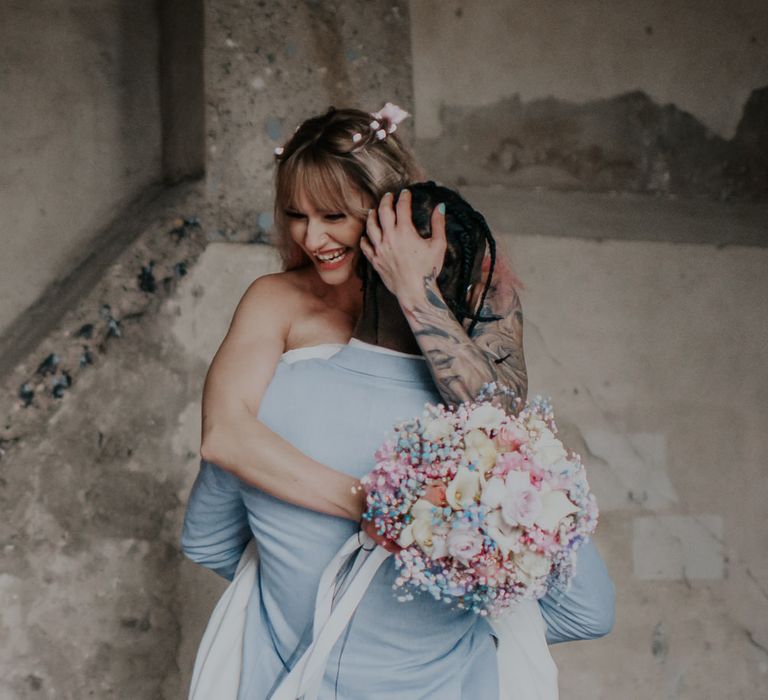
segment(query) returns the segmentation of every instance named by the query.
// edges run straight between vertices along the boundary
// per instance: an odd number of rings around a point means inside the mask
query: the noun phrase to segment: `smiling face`
[[[290,238],[304,253],[314,266],[322,280],[329,285],[342,285],[355,275],[360,252],[360,242],[364,229],[364,220],[353,212],[368,208],[361,193],[356,193],[356,199],[347,210],[333,208],[332,204],[314,203],[300,190],[294,200],[284,211],[285,220]]]

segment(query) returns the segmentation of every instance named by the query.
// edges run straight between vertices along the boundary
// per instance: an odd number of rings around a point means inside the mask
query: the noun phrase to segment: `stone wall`
[[[55,280],[65,275],[86,256],[97,232],[115,218],[118,211],[147,185],[160,178],[160,125],[157,68],[158,46],[154,1],[144,0],[128,3],[117,0],[43,0],[33,3],[9,0],[0,7],[0,226],[3,248],[0,258],[0,334]]]
[[[408,2],[401,0],[393,2],[357,0],[302,0],[240,3],[233,0],[211,0],[206,7],[206,72],[208,148],[207,167],[207,188],[209,200],[216,206],[221,237],[237,240],[263,240],[272,224],[274,148],[287,141],[301,121],[330,107],[352,106],[374,111],[390,100],[413,112]],[[408,138],[411,126],[405,126],[402,133]]]

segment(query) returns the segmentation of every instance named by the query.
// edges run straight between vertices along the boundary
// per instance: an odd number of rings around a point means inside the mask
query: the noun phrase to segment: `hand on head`
[[[384,195],[377,210],[370,210],[366,223],[367,235],[361,241],[361,249],[389,291],[397,297],[403,307],[408,307],[424,297],[424,279],[431,277],[436,279],[443,267],[446,249],[444,206],[435,206],[430,219],[431,237],[424,237],[412,222],[412,193],[406,188],[400,194],[396,204],[391,192]]]

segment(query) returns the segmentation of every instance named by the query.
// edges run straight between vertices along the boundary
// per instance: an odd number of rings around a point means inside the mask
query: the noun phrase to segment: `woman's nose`
[[[307,224],[306,238],[305,245],[311,250],[320,250],[327,240],[324,222],[319,218],[310,217]]]

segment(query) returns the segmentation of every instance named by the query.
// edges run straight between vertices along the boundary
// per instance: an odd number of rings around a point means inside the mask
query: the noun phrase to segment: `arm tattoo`
[[[447,405],[475,399],[484,384],[494,382],[511,390],[514,395],[502,397],[503,407],[510,412],[517,413],[525,401],[527,394],[527,374],[522,343],[523,317],[520,301],[514,286],[502,277],[494,280],[481,313],[485,317],[499,319],[477,322],[471,339],[447,306],[439,290],[435,274],[424,278],[425,298],[404,312],[429,366],[438,391]]]

